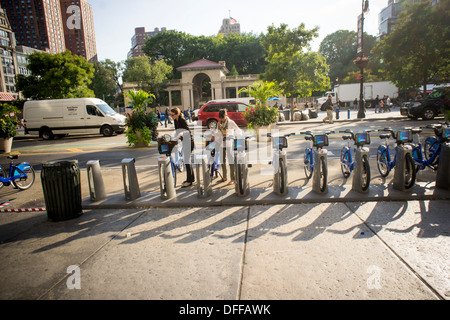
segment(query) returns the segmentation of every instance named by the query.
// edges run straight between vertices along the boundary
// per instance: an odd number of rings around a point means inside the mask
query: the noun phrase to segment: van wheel
[[[101,133],[104,137],[108,137],[113,135],[114,131],[111,126],[107,125],[106,125],[101,128]]]
[[[42,128],[40,131],[40,138],[41,136],[43,140],[53,140],[54,138],[53,132],[48,128]]]
[[[207,121],[207,128],[210,129],[216,129],[218,124],[218,121],[214,119],[211,119]]]

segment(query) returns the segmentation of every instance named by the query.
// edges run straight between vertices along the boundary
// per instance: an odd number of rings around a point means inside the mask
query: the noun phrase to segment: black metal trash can
[[[41,180],[48,218],[54,221],[59,221],[66,220],[78,217],[82,214],[82,209],[81,186],[79,165],[77,160],[69,160],[67,161],[53,161],[43,163],[41,173]]]

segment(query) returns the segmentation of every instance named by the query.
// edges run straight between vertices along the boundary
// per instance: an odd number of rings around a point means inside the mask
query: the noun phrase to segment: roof
[[[189,64],[175,68],[179,71],[197,70],[218,69],[224,69],[228,71],[225,66],[219,63],[208,60],[204,58],[199,60],[198,60]]]
[[[0,92],[0,101],[11,101],[15,100],[15,98],[12,93],[8,92]]]

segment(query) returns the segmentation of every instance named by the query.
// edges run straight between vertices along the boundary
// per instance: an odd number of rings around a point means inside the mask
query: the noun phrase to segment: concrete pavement
[[[0,299],[131,299],[174,300],[322,299],[450,299],[450,238],[450,222],[449,218],[450,191],[436,188],[431,180],[421,179],[410,192],[394,190],[390,178],[383,180],[372,166],[372,183],[369,194],[360,194],[351,190],[351,179],[344,180],[338,169],[330,173],[328,194],[320,195],[312,191],[310,182],[304,179],[300,163],[295,163],[289,173],[289,194],[283,198],[272,193],[271,176],[265,174],[264,166],[257,165],[250,168],[251,194],[241,199],[234,194],[232,186],[214,183],[212,197],[199,200],[195,188],[177,189],[177,200],[163,201],[159,195],[159,185],[155,166],[141,167],[137,170],[142,196],[134,201],[125,201],[120,167],[102,169],[108,196],[104,201],[93,202],[89,199],[86,171],[82,169],[83,214],[78,218],[60,222],[49,221],[45,212],[0,212]],[[11,204],[5,208],[45,207],[39,175],[31,190],[18,192],[10,188],[3,188],[0,197]]]

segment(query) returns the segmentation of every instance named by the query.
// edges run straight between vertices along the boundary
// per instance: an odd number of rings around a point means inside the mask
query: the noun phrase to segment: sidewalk
[[[104,201],[90,201],[86,170],[81,170],[83,214],[78,218],[60,222],[49,221],[45,212],[0,212],[0,299],[89,299],[218,300],[362,299],[450,299],[450,240],[448,210],[450,203],[450,191],[436,188],[428,176],[407,192],[392,189],[392,176],[384,180],[376,174],[377,169],[372,166],[372,183],[368,194],[361,194],[351,190],[352,177],[343,179],[336,159],[330,159],[329,190],[325,195],[313,192],[310,181],[305,180],[301,162],[293,163],[289,173],[289,194],[282,198],[272,192],[272,177],[259,164],[250,168],[251,191],[248,197],[237,198],[232,187],[214,182],[211,198],[198,199],[195,187],[177,190],[177,199],[163,201],[160,196],[157,168],[153,166],[137,168],[141,197],[133,201],[125,201],[121,168],[101,168],[108,196]],[[38,173],[35,185],[23,196],[10,188],[2,190],[1,198],[12,203],[6,208],[45,207]]]

